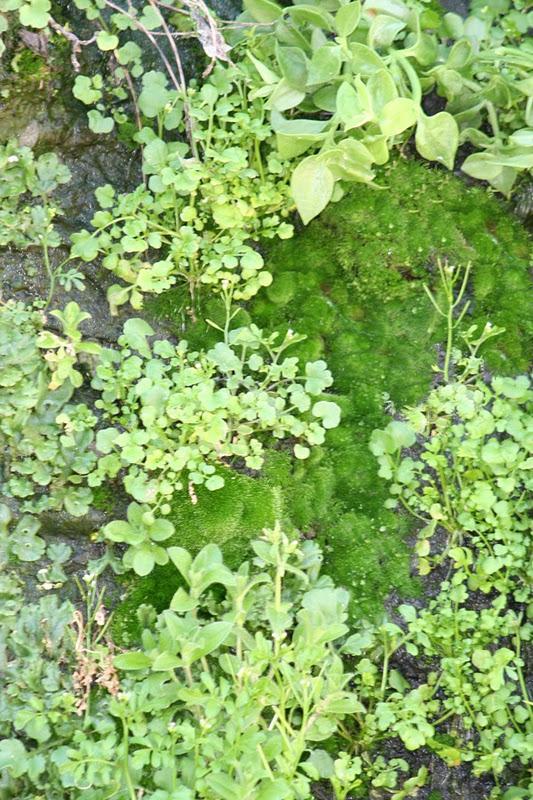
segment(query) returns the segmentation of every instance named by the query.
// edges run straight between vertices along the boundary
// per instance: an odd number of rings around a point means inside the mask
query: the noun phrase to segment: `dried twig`
[[[194,21],[196,28],[196,35],[204,51],[210,59],[210,63],[204,72],[202,77],[207,77],[212,70],[217,60],[221,60],[231,63],[228,53],[230,52],[231,48],[225,41],[220,31],[216,21],[211,12],[203,0],[182,0],[183,4],[189,9],[189,16]],[[173,12],[182,13],[186,13],[165,2],[158,2],[159,5]]]
[[[158,43],[152,32],[145,27],[137,18],[135,15],[125,10],[110,0],[104,0],[107,6],[124,15],[133,21],[136,26],[150,41],[158,53],[176,90],[183,96],[184,108],[184,114],[186,121],[187,133],[192,152],[197,157],[198,153],[192,130],[192,124],[189,106],[187,101],[186,86],[180,59],[178,54],[177,68],[180,75],[179,80],[170,62],[161,48]],[[169,40],[173,42],[171,35]],[[160,10],[159,15],[162,17]]]
[[[83,47],[94,43],[96,39],[96,35],[87,40],[81,40],[73,33],[61,25],[51,17],[48,24],[70,42],[71,46],[71,62],[75,72],[80,72],[80,65],[77,57]]]
[[[192,118],[189,105],[187,101],[186,86],[185,77],[181,60],[178,49],[174,40],[171,35],[165,19],[155,0],[149,0],[150,5],[156,10],[161,20],[162,25],[167,37],[174,55],[182,88],[184,104],[184,114],[188,137],[192,152],[194,157],[198,158],[198,151],[196,145],[194,134]]]

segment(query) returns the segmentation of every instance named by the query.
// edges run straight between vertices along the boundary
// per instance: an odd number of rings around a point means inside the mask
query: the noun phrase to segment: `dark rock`
[[[463,17],[467,16],[469,12],[469,0],[440,0],[441,6],[447,11],[456,13]]]

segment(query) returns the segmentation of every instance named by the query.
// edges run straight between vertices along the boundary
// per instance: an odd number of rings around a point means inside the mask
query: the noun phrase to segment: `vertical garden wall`
[[[0,800],[271,800],[329,799],[517,800],[531,796],[531,705],[529,686],[531,398],[530,202],[533,159],[530,10],[523,0],[452,7],[415,0],[375,0],[279,5],[272,0],[247,0],[242,10],[202,3],[0,0],[0,448],[0,681]]]

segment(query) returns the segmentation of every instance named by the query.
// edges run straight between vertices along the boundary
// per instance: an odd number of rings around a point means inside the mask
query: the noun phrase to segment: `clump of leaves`
[[[29,147],[19,147],[14,140],[0,147],[0,197],[2,201],[0,213],[0,246],[12,245],[21,248],[34,245],[46,236],[49,246],[54,247],[60,245],[60,236],[53,229],[52,223],[55,216],[59,213],[59,209],[50,202],[50,196],[58,185],[66,183],[70,180],[70,172],[66,166],[62,164],[54,153],[46,153],[37,158]]]
[[[105,525],[102,532],[108,541],[125,543],[129,546],[123,557],[123,564],[128,569],[132,569],[139,575],[146,575],[150,573],[156,564],[161,565],[167,564],[169,560],[168,552],[166,548],[160,544],[170,538],[174,532],[174,526],[170,521],[163,518],[156,518],[150,506],[131,502],[127,511],[127,520],[116,520]]]
[[[398,501],[427,520],[428,525],[422,530],[417,550],[422,559],[421,572],[429,571],[433,562],[430,555],[431,539],[438,525],[448,531],[450,539],[446,554],[462,562],[462,545],[471,546],[471,537],[477,541],[476,546],[486,550],[486,561],[478,558],[467,570],[471,588],[489,591],[497,584],[500,590],[506,592],[524,576],[521,571],[526,562],[528,517],[531,506],[528,496],[531,486],[529,472],[532,454],[530,409],[533,396],[528,377],[522,376],[515,378],[494,377],[488,385],[479,376],[475,381],[446,384],[434,390],[424,405],[405,411],[406,422],[391,422],[384,430],[374,432],[370,448],[379,459],[381,476],[392,481],[390,506],[396,506]],[[404,449],[413,446],[418,439],[423,441],[423,448],[416,459],[403,454]]]
[[[143,169],[147,182],[131,193],[117,196],[111,186],[100,187],[95,194],[101,207],[92,220],[93,232],[82,231],[73,235],[72,256],[89,262],[102,255],[102,264],[125,283],[110,286],[108,297],[112,310],[128,301],[136,309],[142,308],[144,293],[160,293],[177,282],[185,282],[192,295],[203,284],[218,292],[230,285],[236,300],[248,300],[272,280],[261,255],[251,245],[251,240],[292,236],[292,227],[286,220],[291,205],[283,162],[273,155],[265,159],[261,153],[261,144],[270,134],[270,127],[263,122],[264,112],[262,100],[249,101],[242,78],[236,69],[218,66],[210,78],[199,90],[189,89],[191,118],[194,122],[196,154],[182,141],[167,142],[162,138],[164,129],[183,128],[179,91],[168,88],[166,76],[159,72],[146,72],[138,102],[148,124],[157,121],[158,134],[146,126],[134,138],[143,144]],[[87,102],[94,102],[89,90],[81,96]]]
[[[341,197],[343,181],[373,181],[372,165],[386,163],[392,145],[404,143],[415,132],[415,146],[422,157],[453,168],[458,145],[467,141],[479,151],[469,156],[461,167],[467,174],[490,182],[497,190],[509,195],[519,172],[533,168],[533,152],[530,73],[533,63],[530,48],[525,41],[514,47],[500,46],[496,52],[491,19],[472,16],[464,22],[454,13],[441,17],[410,0],[319,2],[302,8],[299,4],[284,7],[270,0],[248,0],[242,20],[258,22],[257,28],[240,36],[248,40],[248,56],[254,66],[254,93],[266,98],[281,157],[297,158],[307,151],[316,151],[297,164],[292,177],[292,194],[305,224],[332,200]],[[435,91],[446,100],[445,109],[431,116],[421,106],[423,95]]]
[[[465,369],[461,379],[436,387],[422,405],[404,410],[402,418],[373,433],[370,445],[380,464],[380,475],[391,482],[390,508],[400,504],[423,523],[415,547],[420,575],[425,575],[440,564],[449,565],[449,574],[436,598],[420,613],[412,606],[399,607],[409,632],[398,639],[412,656],[438,660],[424,685],[415,690],[421,694],[416,708],[425,715],[416,746],[428,745],[450,764],[471,761],[475,775],[491,772],[498,777],[513,762],[527,763],[531,722],[531,703],[525,683],[523,649],[532,637],[525,610],[531,598],[530,536],[532,439],[531,390],[528,377],[494,377],[487,383],[481,376],[481,361],[470,356],[458,361]],[[402,715],[387,702],[384,720],[377,724],[391,726],[404,738],[399,726]],[[460,726],[450,722],[448,745],[435,736],[440,721],[460,719]],[[481,612],[471,609],[471,595],[483,598]]]
[[[63,311],[57,310],[50,312],[52,316],[58,319],[63,329],[63,337],[49,330],[41,330],[38,335],[37,340],[38,347],[47,351],[44,356],[52,372],[49,388],[53,390],[59,388],[68,380],[75,389],[80,387],[83,381],[83,376],[77,367],[80,356],[87,355],[98,356],[101,350],[100,346],[96,343],[83,340],[79,325],[84,321],[91,318],[90,314],[81,310],[76,302],[70,301]]]
[[[70,257],[55,265],[51,264],[50,249],[61,245],[61,238],[53,223],[62,210],[53,202],[53,193],[59,185],[69,182],[71,176],[68,168],[62,164],[55,153],[46,153],[36,158],[31,148],[19,146],[14,140],[0,146],[0,246],[10,245],[20,248],[35,246],[42,248],[44,265],[50,282],[46,305],[50,304],[57,281],[68,290],[73,286],[84,289],[83,277],[76,268],[66,269]]]
[[[392,800],[414,797],[427,778],[425,767],[409,778],[405,759],[374,757],[365,741],[353,740],[346,725],[365,716],[366,709],[350,685],[352,674],[346,671],[339,653],[347,635],[347,592],[320,575],[321,553],[316,543],[293,540],[277,526],[252,543],[256,558],[231,572],[217,547],[209,544],[194,557],[178,546],[168,552],[184,583],[171,600],[171,607],[158,615],[149,607],[138,608],[143,629],[141,649],[112,657],[113,647],[105,638],[106,618],[94,580],[87,575],[86,615],[66,604],[49,595],[36,604],[24,605],[19,587],[0,573],[0,656],[3,672],[12,680],[0,703],[0,764],[3,789],[20,800],[67,795],[74,800],[103,800],[110,791],[129,800],[141,793],[158,800],[262,799],[308,800],[313,780],[328,781],[337,800],[345,800],[352,791],[362,796],[385,788]],[[339,749],[339,739],[345,739],[345,750]]]
[[[290,332],[279,344],[277,334],[266,335],[254,325],[230,331],[227,342],[219,342],[207,352],[190,351],[185,341],[175,345],[165,340],[148,341],[155,331],[142,319],[129,319],[119,340],[120,350],[103,350],[92,385],[101,394],[96,406],[102,411],[103,421],[112,424],[98,431],[95,444],[102,455],[89,479],[90,485],[98,485],[123,471],[124,487],[137,503],[148,504],[165,514],[170,512],[169,503],[175,492],[201,485],[215,491],[224,485],[223,470],[238,459],[248,468],[256,471],[262,467],[265,433],[277,440],[292,439],[295,457],[307,459],[311,446],[323,444],[326,430],[338,426],[341,411],[334,402],[319,398],[333,381],[324,361],[306,363],[303,375],[299,371],[298,358],[285,356],[288,346],[302,339]]]
[[[63,772],[67,745],[83,748],[83,743],[106,736],[114,726],[114,720],[107,712],[108,697],[118,689],[109,646],[105,644],[106,616],[102,603],[102,595],[92,581],[84,592],[86,603],[85,616],[68,601],[60,601],[57,595],[46,595],[33,604],[26,601],[18,581],[0,567],[0,666],[5,686],[0,703],[0,789],[6,797],[16,797],[22,800],[64,796],[67,782]],[[98,762],[105,749],[95,744],[92,750],[97,759],[92,769],[98,775]],[[92,794],[90,782],[85,797],[102,798],[101,794]],[[94,703],[94,715],[87,702],[88,693]]]
[[[2,450],[1,490],[5,494],[19,499],[25,511],[65,508],[71,515],[80,516],[87,512],[92,495],[85,483],[85,477],[94,467],[96,456],[91,449],[96,418],[86,405],[70,403],[74,388],[72,380],[78,385],[79,374],[74,367],[76,351],[93,345],[83,345],[77,337],[77,327],[70,317],[72,313],[79,321],[79,307],[69,303],[70,311],[65,310],[66,333],[72,340],[62,343],[68,357],[51,372],[39,346],[51,336],[57,342],[59,337],[43,331],[44,315],[18,302],[10,301],[0,306],[0,443]]]
[[[344,671],[338,645],[349,629],[346,624],[348,593],[319,575],[321,556],[316,544],[289,539],[278,526],[253,543],[255,565],[245,563],[234,573],[224,565],[219,548],[209,544],[194,558],[179,546],[168,551],[184,582],[153,628],[144,630],[141,651],[122,654],[115,659],[116,666],[140,675],[134,694],[145,697],[143,705],[148,708],[156,698],[167,741],[181,742],[177,751],[162,751],[161,789],[170,792],[173,786],[182,786],[183,798],[284,798],[295,800],[309,798],[311,779],[329,779],[339,800],[355,789],[386,785],[396,800],[417,793],[410,791],[424,783],[424,769],[403,792],[393,790],[406,765],[398,759],[389,764],[341,753],[335,758],[316,746],[338,733],[343,736],[343,722],[366,711],[349,685],[350,675]],[[116,705],[131,732],[135,731],[142,709],[123,702]],[[140,750],[141,740],[134,739],[135,763],[147,770],[151,764],[150,752]],[[216,600],[215,586],[223,587],[223,599]]]

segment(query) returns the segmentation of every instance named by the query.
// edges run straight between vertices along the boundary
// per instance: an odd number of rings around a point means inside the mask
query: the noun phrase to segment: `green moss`
[[[115,507],[116,495],[114,491],[110,486],[103,485],[92,489],[93,497],[92,505],[97,509],[106,512],[112,512]]]
[[[11,62],[12,69],[22,78],[38,80],[42,80],[50,71],[45,58],[37,54],[28,48],[22,48],[13,58]]]
[[[224,472],[225,484],[221,490],[210,492],[202,487],[197,490],[198,502],[194,505],[188,497],[181,497],[174,504],[170,518],[176,527],[176,543],[194,552],[201,548],[206,542],[214,542],[229,553],[236,554],[236,558],[230,559],[231,566],[237,566],[247,548],[248,540],[264,528],[272,525],[279,514],[280,503],[279,496],[271,482],[267,480],[258,480],[228,469]]]
[[[417,592],[417,583],[410,577],[409,552],[405,542],[411,521],[391,514],[383,506],[388,493],[367,446],[373,428],[387,423],[387,412],[418,402],[430,389],[438,344],[444,337],[442,322],[424,294],[424,282],[438,292],[435,264],[438,256],[458,265],[472,261],[471,312],[464,324],[492,322],[508,329],[485,353],[491,366],[510,373],[528,368],[531,334],[528,268],[528,240],[519,222],[507,213],[505,204],[477,188],[470,188],[449,173],[417,162],[401,160],[384,168],[376,181],[382,189],[358,185],[295,238],[272,245],[266,261],[275,278],[271,287],[257,297],[249,310],[255,322],[268,331],[293,329],[309,337],[293,351],[302,359],[325,357],[333,373],[336,398],[344,410],[340,428],[329,432],[325,447],[316,449],[307,462],[295,462],[284,448],[270,451],[259,479],[233,474],[222,492],[199,493],[199,502],[194,507],[186,497],[176,505],[173,512],[180,543],[195,550],[209,540],[222,544],[235,564],[246,555],[248,541],[276,516],[305,535],[316,536],[325,548],[325,571],[352,591],[352,614],[372,617],[382,613],[384,599],[392,589],[407,596]],[[150,303],[150,310],[171,324],[177,335],[183,335],[182,296],[175,290]],[[186,325],[185,335],[194,346],[210,345],[218,334],[199,319]],[[211,299],[203,310],[204,315],[218,321],[221,307]],[[142,602],[160,589],[160,582],[150,578]]]
[[[286,305],[294,296],[297,290],[297,276],[295,272],[288,271],[277,274],[276,280],[267,288],[266,293],[269,300],[274,303],[281,305]]]
[[[175,524],[176,533],[166,544],[170,546],[179,545],[196,554],[207,542],[216,543],[221,547],[226,563],[236,569],[250,554],[249,541],[265,527],[270,527],[282,516],[280,494],[275,485],[268,479],[256,479],[227,469],[224,488],[212,493],[202,488],[198,489],[198,502],[193,504],[188,495],[177,498],[169,518]],[[180,582],[179,576],[173,564],[155,569],[148,577],[134,581],[125,599],[115,612],[113,630],[114,640],[124,645],[136,640],[139,634],[136,608],[143,603],[152,605],[159,611],[167,607]]]

